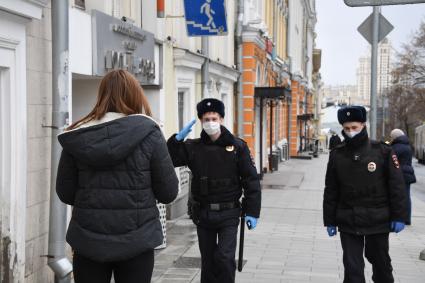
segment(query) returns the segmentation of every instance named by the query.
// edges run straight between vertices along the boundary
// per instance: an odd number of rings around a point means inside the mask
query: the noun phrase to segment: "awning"
[[[300,115],[297,116],[297,120],[302,121],[307,121],[313,119],[314,115],[315,114],[309,113],[308,114],[304,114]]]
[[[253,95],[257,98],[270,99],[279,99],[290,98],[291,96],[291,89],[288,87],[255,87],[255,95]]]

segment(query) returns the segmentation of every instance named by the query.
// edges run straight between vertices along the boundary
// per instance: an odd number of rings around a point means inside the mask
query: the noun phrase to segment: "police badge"
[[[234,151],[234,146],[232,145],[230,146],[226,146],[225,150],[226,148],[226,151],[230,152]]]
[[[368,163],[368,170],[369,172],[373,172],[376,171],[376,164],[375,162],[372,162]]]

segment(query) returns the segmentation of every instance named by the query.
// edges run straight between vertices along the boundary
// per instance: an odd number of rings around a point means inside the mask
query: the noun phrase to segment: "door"
[[[11,81],[14,69],[13,62],[14,51],[2,48],[0,48],[0,246],[2,250],[5,249],[0,256],[0,282],[10,282],[11,276],[12,262],[10,250],[11,250],[11,237],[10,233],[11,225],[11,218],[14,218],[11,214],[11,156],[11,144],[10,135],[11,131],[10,116],[10,110],[11,106],[10,99],[13,94]]]
[[[26,201],[26,175],[27,171],[26,164],[26,83],[25,52],[25,42],[2,37],[0,33],[0,245],[2,252],[0,256],[0,282],[23,282],[25,267],[25,233]]]

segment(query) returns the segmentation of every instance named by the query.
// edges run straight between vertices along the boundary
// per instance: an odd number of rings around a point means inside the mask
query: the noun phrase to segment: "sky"
[[[359,56],[367,55],[369,43],[358,33],[357,28],[372,12],[372,7],[358,7],[354,8],[346,6],[343,0],[316,0],[316,5],[318,21],[316,27],[317,38],[316,41],[316,48],[322,49],[322,65],[321,69],[322,79],[326,85],[356,84],[356,70]],[[419,27],[421,21],[425,21],[425,4],[416,4],[412,5],[383,6],[381,11],[383,16],[395,27],[388,37],[395,49],[399,51],[403,43],[408,43],[411,37]]]

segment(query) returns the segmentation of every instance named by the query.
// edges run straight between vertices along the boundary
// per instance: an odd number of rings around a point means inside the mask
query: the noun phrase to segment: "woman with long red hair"
[[[73,206],[73,211],[67,234],[67,240],[74,252],[73,262],[75,283],[109,283],[113,274],[116,283],[135,283],[150,282],[154,263],[154,248],[162,244],[163,236],[156,202],[169,203],[176,198],[178,190],[178,181],[167,148],[165,140],[158,125],[151,117],[151,112],[148,102],[138,81],[129,72],[122,70],[113,70],[101,80],[96,104],[89,114],[71,125],[67,130],[58,137],[63,149],[59,165],[56,186],[58,196],[65,203]]]

